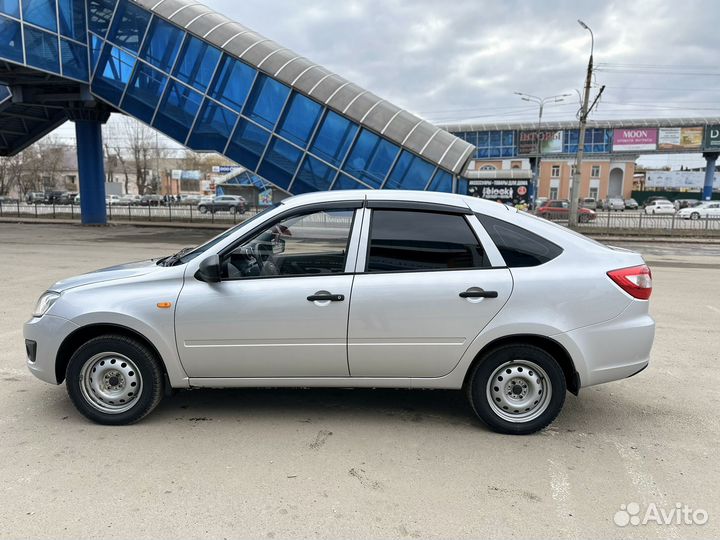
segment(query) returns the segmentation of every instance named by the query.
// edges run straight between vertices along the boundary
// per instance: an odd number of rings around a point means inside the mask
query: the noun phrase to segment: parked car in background
[[[59,204],[68,205],[73,204],[75,199],[75,197],[79,194],[76,192],[65,192],[59,201]]]
[[[106,196],[106,205],[114,206],[117,205],[121,204],[121,197],[118,195],[112,194],[114,195],[110,195]]]
[[[213,213],[225,211],[235,214],[241,214],[245,213],[246,205],[246,200],[240,196],[224,195],[215,197],[210,201],[200,202],[198,205],[198,211],[203,214],[208,212]]]
[[[698,199],[676,199],[673,203],[676,210],[680,210],[686,208],[692,208],[703,203]]]
[[[163,198],[159,195],[144,195],[140,198],[139,205],[142,206],[160,206],[163,202]]]
[[[46,204],[61,204],[61,202],[65,196],[66,192],[58,190],[51,191],[45,191],[43,202]]]
[[[78,205],[80,204],[80,194],[78,194],[74,197],[73,202],[73,204]]]
[[[583,208],[594,210],[598,209],[598,201],[594,198],[589,198],[591,197],[582,199],[581,206]]]
[[[551,220],[563,220],[568,219],[569,215],[570,204],[568,200],[547,200],[544,205],[536,210],[536,215]],[[588,208],[580,207],[579,210],[578,221],[582,223],[587,223],[596,219],[596,213]]]
[[[45,194],[42,192],[31,192],[26,194],[26,198],[25,199],[27,204],[42,204],[45,199]]]
[[[658,214],[662,214],[666,215],[671,214],[675,214],[676,210],[674,205],[670,201],[659,199],[661,200],[656,200],[649,204],[645,206],[645,213],[653,215]]]
[[[604,209],[608,211],[625,211],[625,201],[620,198],[610,198],[606,200],[604,205]]]
[[[625,205],[625,208],[631,210],[636,210],[639,208],[639,204],[637,202],[634,198],[629,198],[624,201]]]
[[[549,199],[546,197],[539,197],[535,199],[535,208],[538,208],[544,205]]]
[[[696,220],[702,218],[720,218],[720,202],[716,201],[708,201],[706,202],[702,202],[698,205],[681,209],[678,213],[679,218]]]
[[[653,278],[641,255],[625,249],[614,249],[518,211],[481,199],[443,193],[380,190],[335,194],[323,192],[293,197],[198,247],[187,248],[171,256],[109,268],[57,282],[41,295],[24,329],[27,368],[38,378],[54,385],[65,383],[70,399],[80,413],[99,424],[122,425],[137,422],[150,413],[173,388],[276,387],[388,387],[463,390],[475,414],[495,431],[517,435],[537,432],[553,422],[563,407],[567,390],[577,395],[581,388],[631,377],[647,368],[656,326],[648,310]],[[57,413],[65,407],[54,398],[43,405]],[[565,423],[589,421],[570,414]],[[642,393],[647,383],[637,382],[635,391]],[[603,418],[597,427],[608,429]]]
[[[139,204],[141,197],[138,195],[127,194],[120,197],[119,205],[128,206],[135,206]]]
[[[668,197],[660,196],[653,196],[646,199],[643,205],[643,208],[647,208],[650,205],[657,201],[661,201],[670,202],[667,198]]]

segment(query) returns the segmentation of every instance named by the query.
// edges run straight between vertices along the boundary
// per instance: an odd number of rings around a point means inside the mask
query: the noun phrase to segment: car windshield
[[[203,244],[194,248],[187,248],[170,257],[159,260],[159,264],[168,266],[172,266],[182,264],[189,262],[230,236],[240,228],[248,224],[257,220],[262,216],[274,209],[282,203],[278,203],[268,207],[254,216],[230,228]]]

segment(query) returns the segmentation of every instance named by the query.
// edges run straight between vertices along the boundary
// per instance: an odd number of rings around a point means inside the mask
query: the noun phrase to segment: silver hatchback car
[[[554,224],[496,203],[457,195],[422,192],[356,191],[309,194],[291,198],[200,245],[165,258],[113,267],[58,282],[40,297],[31,319],[24,326],[28,368],[39,378],[54,385],[65,382],[70,398],[81,413],[100,424],[134,423],[152,411],[169,389],[235,387],[385,387],[465,390],[477,416],[500,433],[529,434],[549,425],[560,412],[567,391],[632,376],[647,367],[656,325],[648,313],[652,277],[640,254],[606,247]]]

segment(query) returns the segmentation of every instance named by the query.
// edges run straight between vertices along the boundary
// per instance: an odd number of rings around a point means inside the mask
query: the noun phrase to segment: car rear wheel
[[[529,345],[507,345],[494,350],[486,355],[475,367],[469,380],[467,388],[469,400],[477,416],[494,431],[501,433],[523,435],[534,433],[546,427],[556,418],[563,406],[566,392],[566,381],[561,367],[553,357],[541,348]]]
[[[207,207],[203,205],[202,205],[197,209],[199,210],[201,214],[206,214],[208,211]]]
[[[693,212],[690,217],[692,220],[696,220],[700,219],[700,214],[697,212]]]
[[[133,339],[118,335],[104,335],[92,339],[80,347],[71,357],[66,372],[66,385],[69,396],[75,406],[83,415],[97,423],[109,425],[125,425],[137,422],[151,412],[159,403],[163,395],[164,387],[164,376],[158,359],[145,345]]]
[[[232,205],[229,210],[232,215],[234,215],[238,213],[238,211],[237,207],[233,206]]]

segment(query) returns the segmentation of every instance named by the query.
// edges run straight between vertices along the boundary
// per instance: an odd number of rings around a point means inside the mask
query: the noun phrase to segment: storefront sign
[[[520,201],[524,200],[528,203],[528,195],[531,180],[527,179],[480,179],[469,181],[469,194],[473,196],[491,200],[504,202],[511,201]]]
[[[538,148],[538,139],[540,142],[540,154],[555,154],[562,153],[564,132],[562,131],[525,131],[518,134],[518,151],[520,155],[536,155]]]
[[[717,151],[720,150],[720,125],[713,126],[707,126],[705,130],[705,136],[704,149],[709,150],[713,150]]]
[[[640,128],[628,128],[626,129],[615,129],[613,136],[613,151],[620,152],[626,151],[630,152],[641,151],[653,151],[657,149],[658,135],[658,129]]]
[[[658,150],[697,150],[701,148],[703,141],[704,129],[701,127],[691,127],[689,128],[660,128],[658,138]]]

